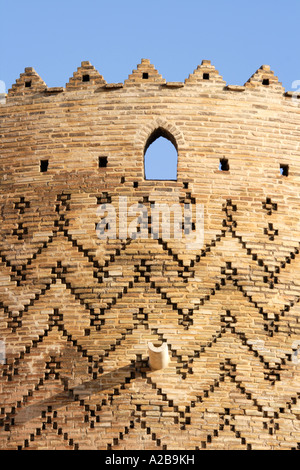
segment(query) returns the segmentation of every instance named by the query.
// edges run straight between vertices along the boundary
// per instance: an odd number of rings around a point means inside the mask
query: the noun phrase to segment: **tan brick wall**
[[[268,66],[261,67],[243,87],[227,85],[209,61],[205,61],[182,83],[167,83],[148,60],[143,60],[123,84],[110,84],[87,62],[83,62],[65,88],[49,88],[32,68],[27,68],[8,92],[6,104],[0,104],[1,213],[0,338],[6,361],[0,367],[0,449],[296,449],[300,447],[299,368],[298,364],[300,296],[299,251],[300,109]],[[96,235],[97,207],[102,203],[118,204],[119,196],[127,197],[128,204],[141,203],[150,211],[152,202],[204,204],[204,247],[186,250],[185,241],[164,238],[100,240]],[[178,147],[178,181],[150,181],[144,179],[144,147],[155,129],[162,129]],[[147,341],[168,343],[171,359],[167,369],[153,372],[147,368]],[[228,159],[229,171],[219,171],[219,160]],[[98,157],[107,157],[107,168],[98,168]],[[48,172],[40,172],[40,160],[48,160]],[[289,166],[288,177],[280,175],[280,164]]]

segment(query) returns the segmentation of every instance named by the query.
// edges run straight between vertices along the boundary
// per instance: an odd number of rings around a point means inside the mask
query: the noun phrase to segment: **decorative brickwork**
[[[0,104],[1,218],[0,258],[0,449],[200,450],[205,449],[300,449],[300,180],[300,108],[266,65],[260,68],[244,86],[227,85],[209,61],[204,61],[184,83],[166,82],[148,60],[143,60],[124,83],[108,84],[90,63],[84,61],[64,88],[49,88],[32,68],[27,68],[9,91],[5,104]],[[187,249],[184,239],[165,238],[162,231],[152,238],[148,212],[156,202],[204,205],[204,246]],[[101,240],[97,234],[100,204],[117,206],[122,196],[130,204],[144,205],[140,223],[147,222],[147,238],[129,237]],[[144,151],[157,135],[167,136],[179,152],[177,181],[151,181],[144,178]],[[165,370],[149,370],[148,343],[168,344],[170,360]],[[219,167],[221,159],[228,162],[224,172]]]

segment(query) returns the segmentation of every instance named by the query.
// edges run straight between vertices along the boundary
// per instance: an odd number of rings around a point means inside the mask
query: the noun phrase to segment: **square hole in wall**
[[[210,76],[209,73],[203,73],[203,79],[205,80],[209,80]]]
[[[40,172],[47,172],[48,168],[49,162],[48,160],[41,160],[40,163]]]
[[[149,74],[146,72],[145,71],[142,75],[143,80],[144,79],[148,79],[149,78]]]
[[[282,176],[286,176],[286,178],[289,174],[289,165],[285,164],[280,164],[280,173]]]
[[[102,156],[104,157],[99,157],[99,168],[103,168],[107,167],[108,159],[106,156]]]
[[[270,82],[269,83],[269,79],[263,79],[262,82],[263,85],[268,86],[269,86]]]
[[[82,81],[85,82],[89,82],[90,80],[90,75],[86,74],[82,76]]]
[[[138,183],[136,180],[134,183],[133,181],[133,186],[134,188],[138,188]]]
[[[222,171],[229,171],[229,164],[228,159],[224,158],[222,158],[221,160],[220,158],[219,166],[219,170]]]
[[[30,88],[32,85],[32,81],[31,80],[27,80],[26,82],[25,80],[25,86],[26,88]]]

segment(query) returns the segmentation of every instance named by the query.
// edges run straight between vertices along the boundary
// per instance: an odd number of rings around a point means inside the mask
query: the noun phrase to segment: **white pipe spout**
[[[167,343],[163,343],[160,347],[155,347],[152,343],[148,343],[149,361],[149,365],[152,370],[158,370],[163,369],[168,366],[169,362],[169,353]]]

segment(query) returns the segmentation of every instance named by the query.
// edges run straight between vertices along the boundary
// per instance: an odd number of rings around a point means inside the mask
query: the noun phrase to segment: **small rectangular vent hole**
[[[103,168],[107,167],[108,159],[107,157],[99,157],[99,168]]]
[[[227,159],[223,158],[221,160],[220,158],[219,169],[221,171],[229,171],[229,163]]]
[[[49,161],[47,160],[41,160],[40,163],[40,172],[47,172],[48,168]]]
[[[285,164],[281,164],[280,167],[280,173],[282,176],[286,176],[286,178],[289,174],[289,166]]]

